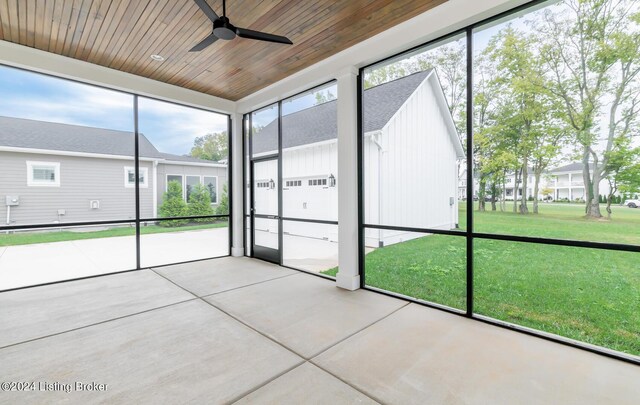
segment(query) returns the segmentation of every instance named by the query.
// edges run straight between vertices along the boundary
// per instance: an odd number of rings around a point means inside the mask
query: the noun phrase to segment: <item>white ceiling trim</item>
[[[140,95],[224,113],[235,113],[235,102],[150,79],[52,53],[0,40],[0,64],[21,68],[121,91]]]

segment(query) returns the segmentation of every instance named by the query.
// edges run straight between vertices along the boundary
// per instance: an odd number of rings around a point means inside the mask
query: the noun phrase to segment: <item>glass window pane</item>
[[[290,218],[313,219],[338,221],[338,192],[337,187],[338,175],[337,160],[337,84],[333,82],[324,86],[283,101],[282,106],[283,113],[282,122],[282,176],[289,184],[283,191],[283,216]],[[296,185],[304,180],[304,186]],[[331,179],[331,185],[327,184],[327,179]]]
[[[0,251],[2,255],[0,277],[0,290],[29,286],[127,270],[136,269],[135,223],[126,224],[74,227],[47,228],[0,232]]]
[[[431,302],[462,310],[466,309],[466,237],[439,235],[365,228],[365,285],[389,291],[420,300]]]
[[[141,267],[149,267],[171,263],[175,263],[219,257],[229,255],[229,236],[228,221],[225,217],[215,219],[203,219],[190,221],[180,220],[161,220],[146,224],[141,229]]]
[[[204,184],[208,191],[210,196],[211,202],[213,204],[218,204],[217,193],[217,177],[210,177],[206,176],[204,177],[203,178]]]
[[[278,153],[278,105],[274,104],[251,114],[251,139],[252,157],[259,157]]]
[[[186,199],[188,203],[190,203],[192,194],[195,191],[196,187],[200,185],[200,176],[186,176]]]
[[[458,201],[467,198],[461,191],[460,178],[464,177],[465,158],[464,139],[466,124],[466,42],[463,34],[442,42],[433,44],[370,67],[364,72],[363,117],[364,207],[366,224],[377,224],[393,226],[440,229],[461,229],[465,206]]]
[[[254,243],[256,247],[262,247],[279,250],[279,222],[275,219],[257,217],[254,218],[255,238]]]
[[[514,242],[474,239],[474,268],[475,312],[486,316],[620,351],[640,356],[640,312],[637,307],[640,294],[640,266],[638,262],[638,253]]]
[[[576,3],[567,0],[544,3],[529,10],[474,30],[474,163],[476,177],[474,183],[474,230],[480,232],[640,245],[640,210],[632,208],[640,196],[640,140],[637,136],[638,110],[637,98],[640,76],[636,75],[640,53],[637,48],[623,51],[626,42],[640,35],[640,27],[636,18],[640,7],[637,1],[623,0]],[[603,59],[603,44],[607,44],[607,57]]]
[[[153,162],[158,180],[156,186],[141,191],[141,195],[155,195],[155,204],[145,208],[147,213],[141,216],[148,218],[210,215],[228,213],[228,205],[226,196],[228,173],[228,116],[208,111],[161,101],[140,97],[138,101],[141,160]],[[209,179],[216,178],[215,193],[202,182],[205,177]]]
[[[1,223],[14,226],[42,224],[121,220],[135,219],[135,189],[126,186],[123,177],[126,167],[134,165],[134,149],[133,96],[123,93],[15,68],[0,65],[0,148],[0,196],[3,200],[0,209]],[[9,207],[3,202],[6,195],[17,201]]]
[[[335,276],[338,269],[338,225],[332,225],[291,221],[283,221],[283,265],[311,272],[319,272],[326,275]]]

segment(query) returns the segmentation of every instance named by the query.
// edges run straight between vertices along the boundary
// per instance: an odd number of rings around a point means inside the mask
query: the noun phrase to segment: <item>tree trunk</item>
[[[528,159],[526,156],[523,161],[522,172],[522,193],[520,209],[520,214],[528,214],[527,197],[528,170]]]
[[[483,212],[485,211],[485,200],[486,180],[482,176],[479,182],[478,199],[479,206],[478,207],[478,211]]]
[[[497,189],[495,181],[491,183],[491,209],[492,211],[496,211],[497,210],[496,205],[496,195]]]
[[[585,194],[584,196],[585,200],[585,213],[588,218],[602,218],[598,199],[599,193],[599,188],[600,176],[594,161],[594,169],[593,176],[590,175],[589,160],[589,148],[585,147],[585,150],[583,154],[583,179]]]
[[[541,173],[541,169],[540,171],[539,169],[534,171],[535,175],[534,184],[534,190],[533,211],[534,215],[539,213],[538,201],[539,185]]]

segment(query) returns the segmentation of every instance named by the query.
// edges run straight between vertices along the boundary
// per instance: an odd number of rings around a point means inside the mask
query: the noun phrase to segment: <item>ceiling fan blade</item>
[[[293,44],[291,40],[283,36],[276,35],[247,29],[241,28],[236,28],[236,33],[238,37],[257,40],[286,44]]]
[[[196,52],[200,51],[204,49],[219,39],[213,34],[215,33],[211,33],[210,35],[205,38],[191,49],[190,48],[189,52]]]
[[[207,3],[206,0],[194,0],[194,1],[198,6],[211,21],[214,22],[220,18]]]

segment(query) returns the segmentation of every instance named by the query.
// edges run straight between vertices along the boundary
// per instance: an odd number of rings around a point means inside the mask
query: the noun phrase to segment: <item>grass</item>
[[[476,239],[474,243],[474,300],[476,313],[640,356],[640,253]],[[374,250],[365,257],[365,278],[368,285],[463,310],[465,302],[466,249],[464,237],[431,235]],[[508,212],[474,212],[475,231],[480,232],[640,244],[640,209],[615,207],[612,221],[584,219],[581,205],[540,204],[541,214],[525,216]],[[335,275],[336,269],[331,269],[326,274]]]
[[[10,233],[8,234],[0,233],[0,247],[45,243],[103,238],[126,236],[131,236],[135,235],[135,228],[132,226],[123,226],[97,231],[77,232],[65,230]],[[193,224],[177,227],[164,227],[155,225],[141,226],[141,235],[151,234],[188,231],[217,228],[229,226],[227,221],[204,224]]]

